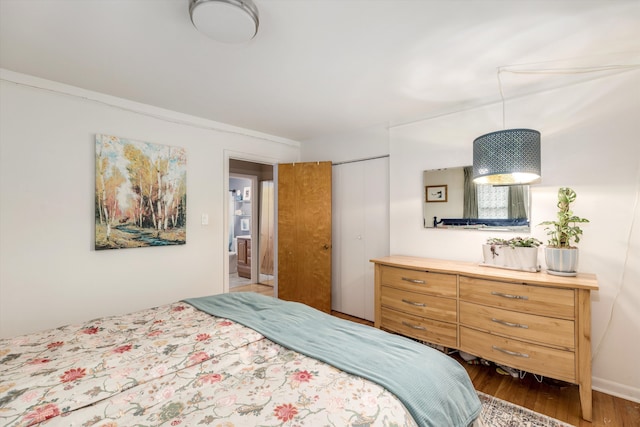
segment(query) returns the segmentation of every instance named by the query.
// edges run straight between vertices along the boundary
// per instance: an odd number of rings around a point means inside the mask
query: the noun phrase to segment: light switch
[[[201,217],[201,224],[204,225],[208,225],[209,221],[208,214],[204,213],[203,213]]]

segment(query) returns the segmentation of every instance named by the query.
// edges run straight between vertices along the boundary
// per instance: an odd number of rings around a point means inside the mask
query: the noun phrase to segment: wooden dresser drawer
[[[395,332],[420,340],[442,345],[449,347],[456,347],[457,343],[457,325],[428,319],[399,312],[382,306],[381,311],[382,322],[380,327]]]
[[[460,299],[463,300],[527,313],[544,315],[568,319],[573,319],[575,315],[575,299],[574,290],[520,284],[480,279],[460,276]]]
[[[573,320],[560,319],[523,313],[461,301],[460,306],[460,323],[474,328],[481,329],[490,333],[504,335],[523,340],[559,347],[570,351],[575,348],[574,335],[574,324]]]
[[[571,382],[576,382],[575,367],[575,352],[561,350],[489,334],[460,326],[460,349],[492,361],[529,372]]]
[[[457,297],[457,276],[453,274],[435,273],[430,272],[390,267],[383,267],[381,273],[381,284],[410,291],[440,296]]]
[[[415,315],[448,322],[456,322],[457,318],[457,306],[456,299],[439,297],[420,293],[412,292],[386,286],[382,286],[381,301],[382,306],[394,309],[403,312]]]

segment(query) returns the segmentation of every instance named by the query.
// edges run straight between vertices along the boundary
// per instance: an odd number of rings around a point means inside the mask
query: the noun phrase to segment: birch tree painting
[[[186,154],[184,148],[135,141],[117,137],[97,134],[95,140],[96,189],[95,196],[95,250],[153,246],[179,245],[186,243]]]

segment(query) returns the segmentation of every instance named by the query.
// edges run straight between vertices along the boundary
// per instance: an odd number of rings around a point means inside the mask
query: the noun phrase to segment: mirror
[[[441,169],[423,171],[423,215],[425,228],[452,229],[475,229],[480,230],[530,232],[530,216],[531,202],[529,185],[495,186],[488,184],[474,184],[472,180],[472,166],[467,166]]]

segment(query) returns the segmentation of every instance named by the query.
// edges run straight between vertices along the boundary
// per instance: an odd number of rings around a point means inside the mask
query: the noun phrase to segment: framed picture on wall
[[[425,186],[426,192],[426,202],[447,202],[447,185],[439,185],[435,186]]]
[[[241,229],[241,231],[249,231],[250,229],[250,219],[248,218],[242,218],[240,223]]]
[[[243,200],[246,201],[250,201],[251,197],[251,187],[244,187],[243,192]]]
[[[185,148],[134,140],[111,135],[95,134],[95,141],[95,250],[101,250],[146,247],[161,247],[186,244],[187,196],[187,157]],[[149,171],[153,168],[154,173],[150,176]]]

